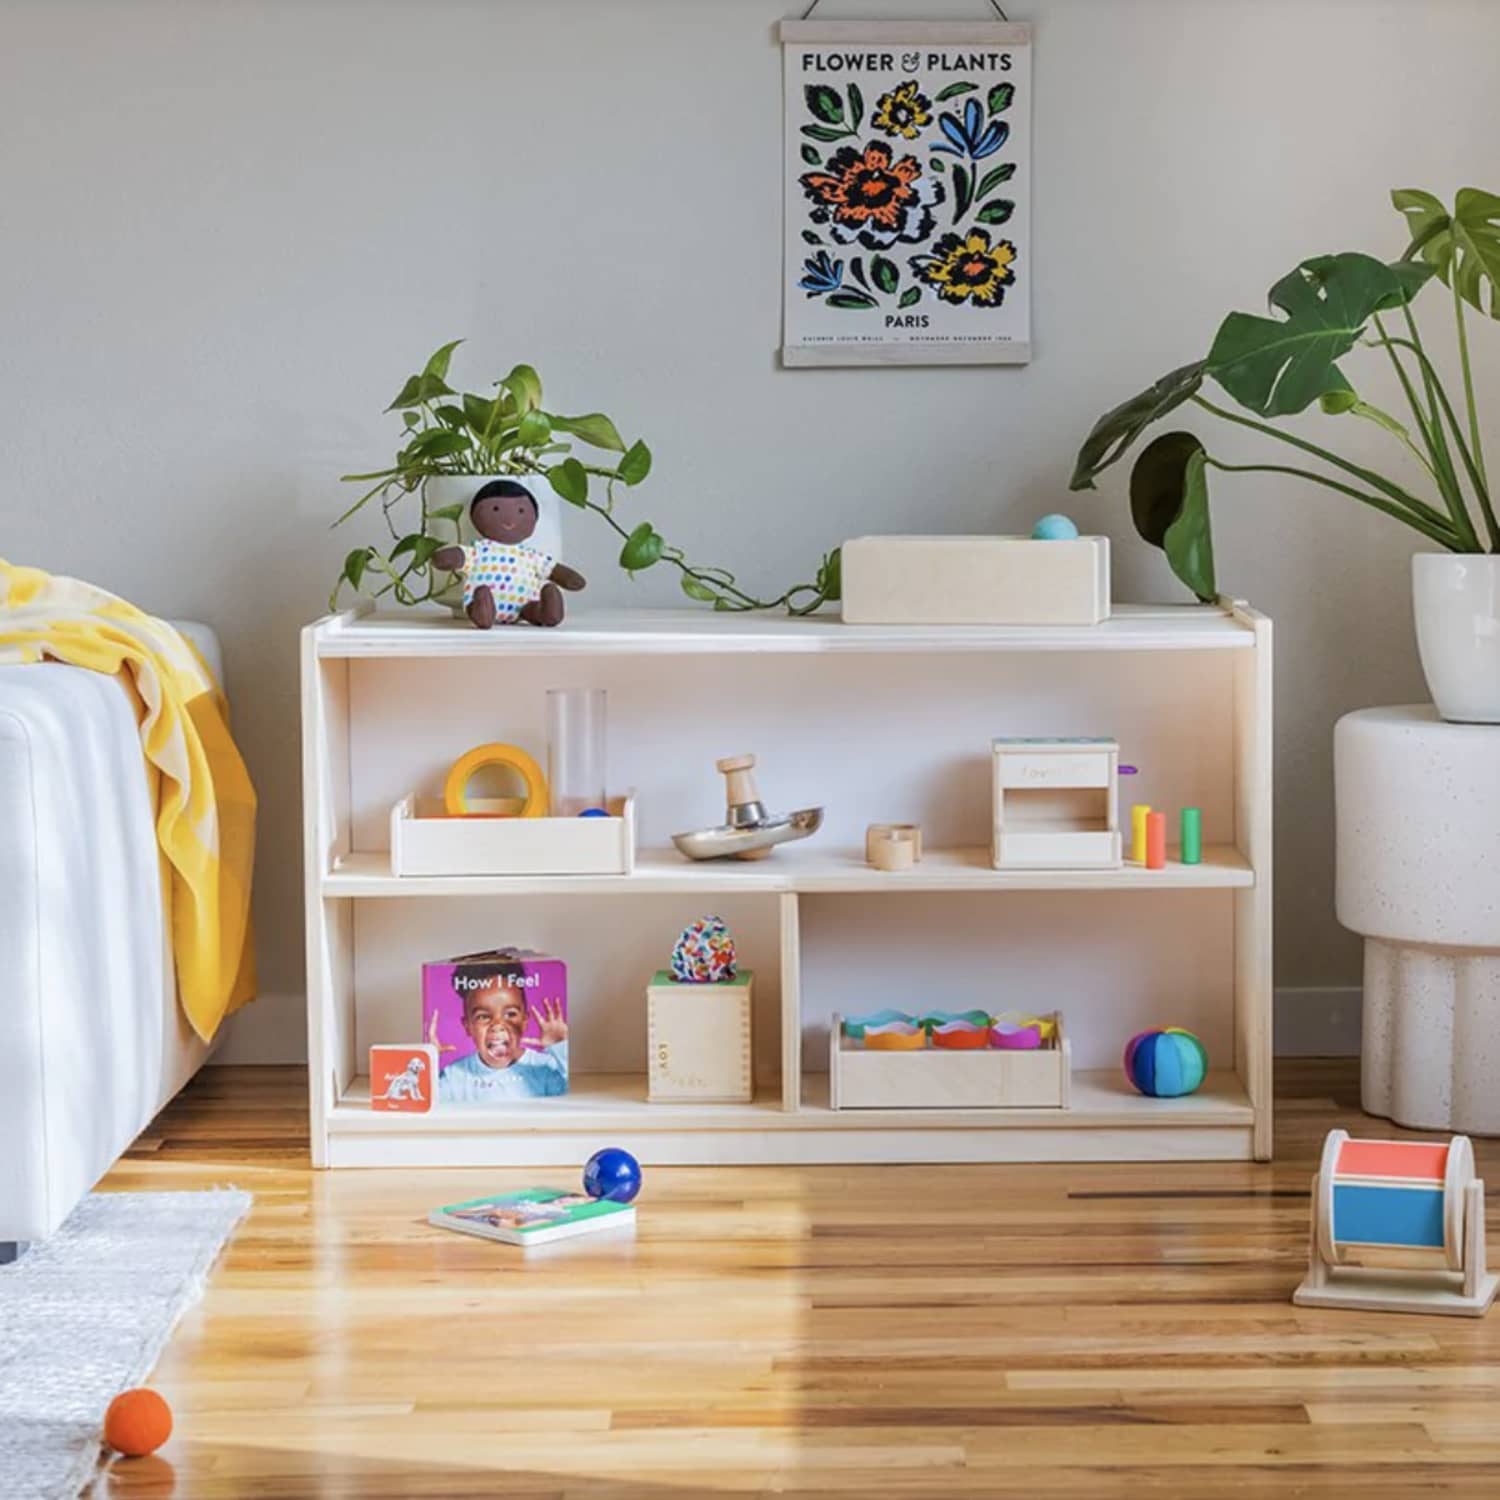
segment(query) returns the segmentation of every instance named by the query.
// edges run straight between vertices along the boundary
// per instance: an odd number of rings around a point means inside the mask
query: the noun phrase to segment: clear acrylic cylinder
[[[607,809],[606,735],[607,693],[600,689],[560,689],[547,692],[548,770],[550,812],[553,817],[573,817],[592,809]]]

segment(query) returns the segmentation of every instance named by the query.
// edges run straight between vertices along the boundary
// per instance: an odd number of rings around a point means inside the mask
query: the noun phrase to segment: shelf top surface
[[[1226,605],[1117,605],[1109,620],[1094,626],[847,625],[833,613],[804,618],[775,614],[737,614],[688,609],[576,610],[560,628],[546,630],[512,627],[481,631],[443,614],[348,612],[323,618],[310,628],[318,657],[343,658],[575,655],[719,654],[747,652],[804,653],[912,653],[1251,649],[1257,639],[1253,625]]]
[[[860,849],[827,848],[811,842],[803,846],[786,846],[764,861],[717,860],[692,863],[672,849],[642,849],[631,875],[543,876],[394,876],[385,851],[357,852],[343,856],[323,881],[324,894],[335,896],[410,897],[469,894],[613,894],[773,892],[825,893],[990,890],[1136,890],[1242,888],[1254,885],[1254,871],[1237,849],[1228,845],[1205,845],[1201,864],[1183,865],[1173,854],[1161,871],[1130,864],[1108,869],[994,869],[987,847],[977,846],[926,850],[920,863],[907,870],[886,873],[867,864]]]

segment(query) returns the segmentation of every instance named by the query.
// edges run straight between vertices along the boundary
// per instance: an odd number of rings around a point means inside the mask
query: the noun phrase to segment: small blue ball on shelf
[[[1075,523],[1068,517],[1059,513],[1051,513],[1041,517],[1033,526],[1031,534],[1032,539],[1045,540],[1070,540],[1079,538],[1078,528]]]
[[[590,1198],[608,1200],[628,1204],[636,1198],[642,1185],[642,1175],[639,1163],[630,1153],[620,1148],[604,1148],[594,1154],[585,1165],[583,1172],[583,1188]]]
[[[591,807],[583,810],[576,816],[583,818],[599,818],[611,816],[606,809],[599,807]]]

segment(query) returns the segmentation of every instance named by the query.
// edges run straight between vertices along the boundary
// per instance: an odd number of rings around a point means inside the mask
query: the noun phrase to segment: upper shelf
[[[1253,626],[1229,605],[1122,605],[1116,605],[1110,619],[1096,626],[912,626],[846,625],[834,614],[795,618],[783,615],[722,613],[689,609],[631,610],[576,610],[562,626],[549,630],[515,627],[481,631],[445,615],[348,612],[319,620],[312,628],[315,651],[322,658],[420,658],[529,655],[653,655],[754,653],[916,653],[1076,651],[1085,652],[1252,649],[1256,638]]]

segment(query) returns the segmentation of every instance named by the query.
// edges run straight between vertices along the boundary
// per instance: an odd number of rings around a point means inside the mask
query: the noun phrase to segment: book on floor
[[[428,1216],[431,1225],[522,1246],[536,1245],[610,1229],[633,1227],[636,1215],[633,1206],[604,1199],[594,1199],[581,1192],[539,1187],[465,1201],[434,1209]]]

